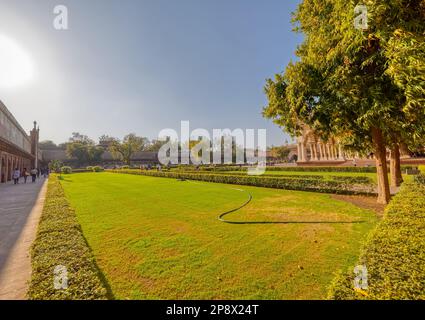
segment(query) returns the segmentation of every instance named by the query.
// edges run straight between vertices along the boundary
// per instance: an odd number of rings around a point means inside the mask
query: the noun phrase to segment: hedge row
[[[108,299],[107,291],[101,279],[100,273],[78,223],[74,212],[69,205],[66,199],[61,185],[56,176],[52,175],[48,182],[48,190],[36,238],[31,250],[32,274],[28,295],[29,299],[45,300],[82,299],[80,300]],[[68,289],[55,289],[54,283],[55,275],[55,269],[58,265],[66,267],[68,282]],[[57,284],[64,283],[59,276]]]
[[[372,179],[368,177],[362,176],[330,176],[326,177],[321,175],[301,175],[297,174],[291,175],[284,174],[286,175],[272,174],[266,174],[265,177],[287,178],[310,179],[320,180],[324,180],[325,178],[329,178],[329,180],[342,181],[351,184],[372,184],[374,183]],[[246,176],[248,172],[232,172],[230,173],[226,171],[222,171],[214,172],[208,171],[208,174],[235,175],[239,176],[243,175]],[[189,173],[193,173],[193,171],[188,171]],[[179,172],[185,172],[184,170]]]
[[[368,274],[368,290],[354,290],[354,278],[353,269],[345,274],[339,274],[334,281],[330,289],[329,299],[395,299],[399,300],[406,299],[425,299],[425,186],[414,182],[405,182],[400,191],[393,199],[386,210],[384,218],[370,235],[357,264],[366,266]]]
[[[303,167],[299,166],[283,167],[277,167],[267,166],[267,171],[282,171],[305,172],[343,172],[366,173],[376,173],[376,167],[372,166],[371,167],[335,166],[309,166]],[[194,166],[190,166],[179,166],[173,169],[176,170],[191,171],[197,170],[204,171],[246,171],[248,167],[244,166],[200,166],[198,169]],[[406,170],[416,169],[418,167],[407,165],[403,165],[401,169]]]
[[[129,174],[142,175],[148,176],[201,181],[219,183],[243,185],[291,190],[309,191],[325,193],[346,194],[351,194],[374,195],[375,191],[373,186],[360,186],[355,188],[349,183],[338,181],[331,181],[312,179],[299,178],[271,177],[265,176],[233,175],[223,175],[204,173],[178,172],[148,171],[132,170],[108,170],[109,172]]]
[[[349,176],[329,176],[330,179],[337,181],[343,181],[347,183],[354,184],[372,184],[374,183],[372,179],[368,177],[362,176],[353,177]]]
[[[415,181],[416,182],[420,184],[425,185],[425,173],[421,173],[423,174],[416,175],[414,179]]]

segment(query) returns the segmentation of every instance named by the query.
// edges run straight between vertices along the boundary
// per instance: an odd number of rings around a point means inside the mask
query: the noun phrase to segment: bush
[[[66,174],[71,174],[72,172],[72,168],[69,166],[65,166],[61,167],[61,173]]]
[[[103,172],[104,170],[104,168],[100,166],[95,166],[92,168],[93,172]]]
[[[120,169],[126,170],[130,169],[130,166],[126,165],[122,166]]]
[[[337,181],[343,181],[350,184],[373,184],[373,180],[371,178],[362,176],[355,177],[345,176],[330,176],[330,179]]]
[[[364,186],[361,188],[354,188],[348,183],[341,181],[330,181],[315,179],[310,179],[301,177],[295,178],[287,178],[284,176],[277,177],[261,176],[257,176],[225,174],[214,174],[202,172],[174,172],[152,171],[128,170],[112,170],[109,172],[132,174],[188,180],[195,180],[209,182],[230,184],[245,185],[261,187],[273,188],[291,190],[310,191],[326,193],[345,194],[354,194],[375,195],[374,186]]]
[[[415,176],[414,180],[416,180],[414,181],[422,185],[425,185],[425,174],[420,174],[416,176]]]
[[[400,192],[393,199],[386,209],[384,218],[370,236],[362,252],[358,265],[366,265],[368,273],[368,289],[363,291],[357,291],[353,289],[354,276],[352,270],[346,273],[339,274],[334,281],[330,289],[329,298],[334,299],[395,299],[400,300],[425,299],[425,186],[414,182],[406,183],[402,185]]]
[[[28,294],[29,298],[38,300],[89,299],[107,299],[108,295],[105,287],[101,280],[100,274],[88,245],[85,240],[76,218],[75,213],[68,204],[59,181],[54,177],[49,179],[47,194],[36,237],[31,250],[32,274]],[[68,289],[62,290],[55,289],[53,283],[55,266],[66,266],[68,274]]]
[[[88,171],[93,171],[93,166],[87,166],[86,169]]]
[[[357,167],[335,166],[307,166],[303,167],[299,166],[283,167],[274,167],[268,166],[266,171],[281,171],[304,172],[343,172],[366,173],[376,173],[376,167],[373,166],[369,167]],[[247,166],[224,165],[218,166],[200,166],[198,171],[216,171],[214,172],[223,171],[247,171]],[[195,166],[187,165],[181,165],[177,166],[176,170],[187,171],[193,171],[197,170]],[[418,168],[415,166],[408,165],[401,166],[401,170],[412,170]]]

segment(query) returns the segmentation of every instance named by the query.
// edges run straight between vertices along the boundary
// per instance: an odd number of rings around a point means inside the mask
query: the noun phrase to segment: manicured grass
[[[185,181],[171,179],[108,173],[83,173],[65,176],[62,185],[82,227],[83,233],[92,249],[98,265],[108,282],[116,299],[325,299],[328,287],[337,271],[344,270],[356,261],[365,236],[377,221],[375,213],[338,200],[334,200],[331,195],[209,183]],[[253,201],[241,210],[226,216],[228,220],[243,221],[269,221],[292,222],[284,224],[255,224],[241,225],[227,224],[217,220],[217,216],[224,211],[237,207],[246,201],[248,193],[235,189],[242,189],[252,193]]]

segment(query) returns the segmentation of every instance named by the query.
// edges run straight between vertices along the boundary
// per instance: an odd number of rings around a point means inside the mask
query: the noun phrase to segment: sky
[[[40,140],[52,140],[57,143],[66,142],[73,132],[79,132],[95,139],[104,134],[120,138],[131,132],[154,139],[162,129],[171,128],[179,131],[181,121],[190,120],[190,129],[267,129],[267,145],[281,145],[289,138],[279,127],[262,117],[261,112],[267,101],[263,90],[265,80],[284,70],[289,61],[296,59],[294,53],[298,44],[302,42],[302,35],[293,32],[290,18],[299,1],[265,0],[39,0],[0,0],[0,35],[15,43],[31,63],[31,75],[19,84],[0,86],[0,98],[26,130],[32,129],[34,119],[40,125]],[[53,26],[55,6],[60,4],[68,8],[68,30],[56,30]]]

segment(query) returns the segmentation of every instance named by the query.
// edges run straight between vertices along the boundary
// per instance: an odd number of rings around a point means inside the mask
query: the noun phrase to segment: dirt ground
[[[332,195],[333,198],[351,203],[361,208],[365,209],[374,210],[378,215],[382,217],[384,213],[385,205],[379,204],[376,201],[376,197],[361,196],[339,195]]]

